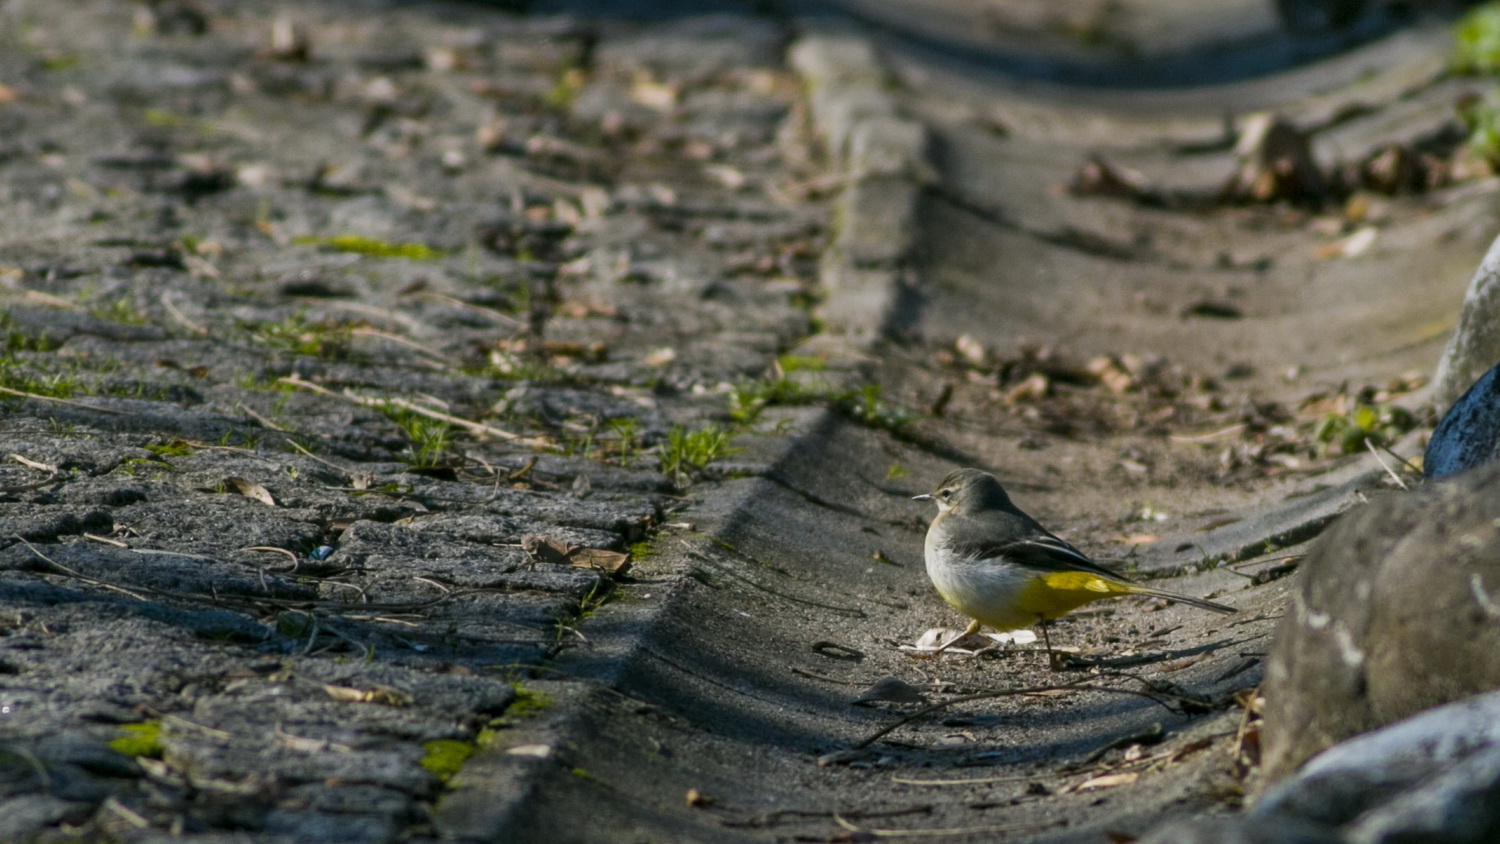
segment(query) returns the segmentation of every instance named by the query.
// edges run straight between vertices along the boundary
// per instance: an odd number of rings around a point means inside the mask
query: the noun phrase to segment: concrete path
[[[1372,457],[1342,454],[1318,432],[1372,405],[1394,438],[1425,425],[1423,386],[1494,223],[1489,180],[1343,209],[1210,202],[1237,166],[1224,121],[1273,108],[1310,132],[1322,167],[1429,138],[1464,85],[1441,77],[1445,30],[1379,19],[1293,40],[1319,61],[1172,90],[1101,90],[1120,43],[1139,42],[1138,85],[1225,41],[1281,68],[1289,41],[1255,3],[1157,32],[1169,4],[1134,4],[1096,27],[1108,49],[1087,51],[1022,2],[985,30],[968,4],[932,3],[921,21],[869,4],[788,4],[767,15],[723,9],[538,7],[529,16],[463,3],[160,4],[12,2],[0,10],[0,118],[14,129],[0,153],[0,272],[7,318],[0,598],[0,838],[230,841],[775,841],[903,838],[1076,841],[1142,834],[1167,817],[1234,810],[1253,759],[1242,728],[1300,544],[1385,481]],[[960,464],[996,470],[1021,504],[1098,559],[1242,610],[1229,619],[1142,598],[1095,605],[1054,628],[1073,668],[1053,673],[1029,644],[920,661],[908,649],[927,628],[963,624],[930,590],[920,560],[927,510],[908,499]],[[1137,172],[1167,203],[1070,194],[1064,187],[1094,158]],[[924,703],[987,694],[912,718]]]

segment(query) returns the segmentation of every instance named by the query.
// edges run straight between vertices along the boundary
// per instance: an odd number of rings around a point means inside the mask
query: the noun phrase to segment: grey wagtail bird
[[[925,536],[926,571],[944,601],[972,620],[965,632],[941,646],[932,656],[936,656],[965,637],[979,632],[984,625],[1003,632],[1041,624],[1051,663],[1056,666],[1046,634],[1046,623],[1093,601],[1128,595],[1155,595],[1221,613],[1237,612],[1231,607],[1134,583],[1099,566],[1083,553],[1050,532],[1015,505],[994,475],[975,469],[960,469],[948,475],[932,493],[915,496],[914,500],[934,500],[939,510]]]

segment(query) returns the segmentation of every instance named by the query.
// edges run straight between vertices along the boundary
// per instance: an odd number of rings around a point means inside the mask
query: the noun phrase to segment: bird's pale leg
[[[1048,662],[1050,670],[1055,672],[1062,671],[1064,667],[1060,658],[1052,649],[1050,643],[1050,637],[1048,631],[1050,623],[1045,617],[1039,617],[1038,625],[1041,630],[1048,657]]]

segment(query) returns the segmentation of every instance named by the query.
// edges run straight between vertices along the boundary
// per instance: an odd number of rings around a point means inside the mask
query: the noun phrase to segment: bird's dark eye
[[[951,497],[953,491],[949,489],[943,489],[938,493],[938,497],[945,500]]]

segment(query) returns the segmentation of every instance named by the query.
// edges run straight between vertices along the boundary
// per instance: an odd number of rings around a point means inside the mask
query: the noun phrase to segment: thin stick
[[[979,834],[995,834],[1037,830],[1056,825],[1061,822],[1056,820],[1021,824],[947,828],[892,829],[888,828],[862,828],[846,820],[839,814],[835,813],[832,818],[842,828],[852,833],[870,835],[882,838],[974,835]]]
[[[270,420],[246,405],[242,404],[238,405],[239,409],[266,428],[280,432],[286,432],[288,429]]]
[[[1380,448],[1388,454],[1400,462],[1409,470],[1416,474],[1421,474],[1421,470],[1406,458],[1402,456],[1386,445],[1381,445]]]
[[[1364,443],[1369,451],[1375,458],[1395,483],[1403,490],[1409,491],[1409,487],[1394,471],[1377,450],[1371,439],[1365,438]]]
[[[913,779],[894,776],[890,779],[893,783],[924,786],[955,786],[1027,781],[1037,779],[1037,775],[1010,775],[999,777],[938,779]]]
[[[1169,440],[1176,442],[1190,443],[1216,440],[1243,430],[1248,426],[1244,424],[1238,424],[1216,431],[1198,435],[1169,435]]]
[[[891,732],[928,714],[961,703],[1012,696],[1041,695],[1058,691],[1075,690],[1090,690],[1144,697],[1160,703],[1158,699],[1151,694],[1131,690],[1097,686],[1080,681],[1076,683],[1030,687],[1018,689],[994,690],[956,697],[929,705],[906,715],[855,744],[852,749],[863,749]]]
[[[200,336],[206,336],[211,333],[208,329],[192,321],[175,306],[171,299],[170,292],[164,290],[160,297],[160,301],[163,306],[172,317],[191,332]]]
[[[316,455],[309,450],[292,439],[288,439],[286,443],[306,456],[347,476],[352,474],[349,470]]]
[[[515,326],[525,325],[522,321],[494,309],[468,303],[456,298],[429,292],[421,292],[410,295],[414,298],[427,299],[440,302],[454,307],[472,310]]]
[[[347,391],[341,395],[321,386],[303,380],[295,376],[287,376],[278,379],[278,383],[283,383],[331,397],[340,398],[362,406],[374,408],[397,407],[460,427],[482,436],[490,436],[540,448],[545,445],[543,441],[433,410],[404,399],[395,398],[391,399],[366,398]]]
[[[394,334],[370,328],[356,328],[351,331],[351,336],[372,337],[407,346],[419,352],[437,362],[449,365],[455,365],[455,360],[411,339]]]
[[[62,404],[97,412],[113,414],[125,414],[131,412],[129,411],[95,406],[65,399],[31,393],[0,386],[0,393]]]

